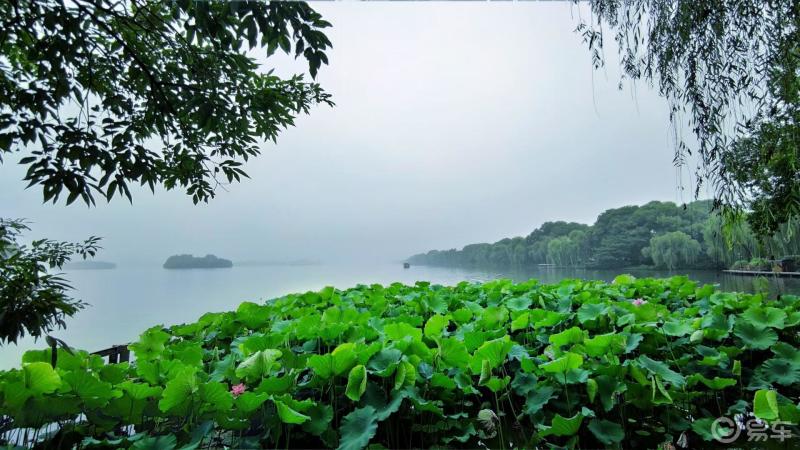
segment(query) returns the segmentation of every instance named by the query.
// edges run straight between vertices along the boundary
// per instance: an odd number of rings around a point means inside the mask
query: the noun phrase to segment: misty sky
[[[656,200],[691,201],[690,185],[681,197],[672,161],[673,149],[665,102],[646,86],[619,91],[613,48],[607,49],[609,69],[592,73],[589,53],[575,30],[579,13],[571,3],[338,3],[313,4],[335,26],[327,33],[335,48],[328,52],[330,65],[322,68],[317,80],[333,95],[336,107],[318,106],[244,167],[252,178],[221,192],[210,204],[195,206],[182,191],[135,191],[132,205],[121,199],[89,209],[77,202],[70,206],[41,204],[41,189],[24,190],[23,171],[10,157],[0,169],[0,217],[26,217],[34,223],[30,236],[74,240],[93,235],[102,236],[104,249],[96,259],[120,262],[160,262],[173,253],[212,253],[233,259],[397,260],[433,248],[449,248],[527,234],[544,221],[557,219],[592,223],[597,214],[607,208]],[[268,60],[282,74],[303,70],[304,64],[283,56]]]

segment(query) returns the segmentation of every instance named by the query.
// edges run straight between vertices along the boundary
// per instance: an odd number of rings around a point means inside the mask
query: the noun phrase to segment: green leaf
[[[589,429],[600,442],[607,446],[619,443],[623,440],[625,436],[623,428],[619,424],[606,420],[593,419],[588,426]]]
[[[606,315],[609,309],[608,305],[601,303],[589,303],[581,305],[577,312],[577,317],[580,323],[582,324],[589,321],[595,320],[602,316]]]
[[[559,333],[551,335],[549,338],[549,341],[556,346],[560,347],[566,345],[575,344],[583,342],[584,338],[584,331],[577,327],[573,327]]]
[[[87,407],[94,408],[105,406],[111,398],[121,395],[119,391],[114,391],[111,384],[102,381],[90,373],[81,371],[79,372],[76,371],[72,372],[68,372],[64,375],[63,379]]]
[[[444,329],[448,325],[449,321],[449,317],[436,314],[432,316],[426,323],[424,329],[424,335],[429,338],[433,339],[438,338],[441,336]]]
[[[168,435],[153,437],[145,437],[137,441],[132,445],[131,449],[138,450],[174,450],[177,444],[177,439],[174,435],[170,434]]]
[[[260,407],[269,397],[269,395],[265,393],[245,392],[235,399],[235,403],[238,409],[246,413],[252,412]]]
[[[196,379],[194,373],[190,371],[183,371],[167,383],[163,392],[162,397],[158,404],[159,408],[162,412],[168,412],[184,404],[197,389]]]
[[[532,416],[540,411],[544,405],[548,403],[553,398],[556,390],[550,386],[538,386],[529,392],[527,396],[523,411],[527,414]]]
[[[598,389],[598,385],[596,381],[596,380],[589,378],[591,379],[588,379],[586,384],[587,394],[589,398],[589,403],[593,403],[597,393]]]
[[[528,309],[532,305],[533,301],[528,297],[517,297],[509,300],[504,304],[509,310],[516,311],[522,311]]]
[[[329,425],[333,417],[333,410],[331,406],[319,403],[313,406],[309,409],[306,412],[310,420],[303,422],[303,430],[308,432],[314,435],[319,436],[329,429]]]
[[[684,336],[693,332],[694,330],[692,326],[691,321],[684,320],[682,321],[672,321],[664,323],[662,327],[664,334],[677,337]]]
[[[511,330],[512,332],[525,329],[529,326],[529,313],[526,312],[519,315],[519,316],[512,320],[511,325]]]
[[[43,362],[33,362],[23,366],[24,377],[25,381],[25,387],[34,395],[48,394],[53,392],[61,386],[61,379],[57,372],[53,369],[49,363]]]
[[[759,390],[755,393],[753,409],[753,412],[756,417],[763,420],[771,421],[779,418],[779,410],[777,398],[777,392],[773,390]]]
[[[371,405],[366,407],[354,410],[343,418],[342,424],[340,428],[341,435],[338,450],[360,450],[367,446],[369,442],[376,433],[378,426],[376,415],[376,410]]]
[[[680,387],[684,385],[686,381],[684,377],[678,373],[670,369],[665,363],[651,359],[645,355],[641,355],[637,360],[641,367],[658,376],[675,386]]]
[[[386,377],[390,375],[399,362],[402,356],[402,352],[400,350],[392,348],[388,348],[380,351],[373,356],[367,364],[367,368],[373,373],[382,377]]]
[[[740,338],[747,348],[756,349],[766,349],[773,345],[777,342],[778,337],[774,330],[757,326],[739,319],[736,323],[734,330],[734,334]]]
[[[475,351],[470,362],[470,368],[474,374],[480,374],[483,361],[488,361],[490,370],[501,365],[505,360],[509,352],[513,345],[509,336],[505,335],[506,336],[485,342]]]
[[[540,433],[543,436],[553,435],[558,436],[574,436],[579,430],[584,416],[579,413],[570,418],[566,418],[557,413],[556,413],[552,420],[550,427],[544,427]]]
[[[413,340],[421,340],[423,331],[422,330],[404,322],[393,323],[385,324],[383,330],[389,340],[402,340],[407,337],[409,337]]]
[[[202,401],[206,403],[208,410],[225,412],[230,410],[233,406],[234,399],[232,395],[225,384],[217,382],[209,382],[204,384],[201,384],[199,390]]]
[[[464,343],[454,338],[444,338],[439,341],[439,353],[444,363],[451,367],[459,368],[461,369],[466,368],[470,361],[470,356]]]
[[[283,401],[277,399],[273,399],[273,403],[275,404],[278,414],[278,415],[283,423],[296,424],[301,424],[311,419],[310,417],[297,411],[284,403]]]
[[[789,360],[778,358],[773,358],[764,362],[761,367],[760,370],[768,381],[784,385],[790,386],[796,383],[800,383],[800,367]]]
[[[236,369],[236,377],[245,378],[252,380],[263,378],[267,376],[279,366],[276,362],[282,355],[281,350],[271,349],[266,349],[254,353],[240,364]]]
[[[570,370],[580,368],[583,363],[583,357],[577,353],[567,352],[563,356],[547,363],[542,364],[538,366],[546,372],[562,374]]]
[[[357,365],[351,369],[348,376],[348,380],[345,393],[347,397],[354,401],[358,401],[366,390],[367,380],[367,372],[365,366],[361,365]]]
[[[740,317],[748,321],[757,328],[764,328],[769,327],[783,329],[784,327],[784,322],[787,316],[783,310],[777,308],[771,307],[752,306],[745,311]]]

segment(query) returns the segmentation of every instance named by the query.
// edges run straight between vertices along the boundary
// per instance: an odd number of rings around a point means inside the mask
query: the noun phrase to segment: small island
[[[203,268],[229,268],[233,266],[232,261],[209,254],[203,257],[195,257],[189,254],[184,254],[180,255],[171,255],[162,266],[166,269],[180,269]]]

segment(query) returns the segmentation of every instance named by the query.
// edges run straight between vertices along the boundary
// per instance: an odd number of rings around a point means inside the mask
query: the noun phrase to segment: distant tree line
[[[653,201],[642,206],[627,206],[607,210],[600,214],[594,225],[560,221],[546,222],[525,237],[506,238],[494,243],[469,244],[462,249],[434,250],[413,256],[407,260],[413,264],[455,266],[518,267],[550,264],[572,267],[616,268],[639,266],[650,266],[669,269],[687,268],[704,269],[728,268],[743,261],[800,254],[800,239],[797,224],[783,224],[776,233],[767,238],[758,239],[746,221],[735,223],[722,220],[717,212],[712,211],[712,201],[702,200],[679,206],[671,202]]]

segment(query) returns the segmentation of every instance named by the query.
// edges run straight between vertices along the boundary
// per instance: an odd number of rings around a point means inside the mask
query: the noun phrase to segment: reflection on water
[[[479,271],[474,279],[481,281],[499,278],[509,278],[515,281],[524,281],[534,277],[544,283],[556,283],[565,278],[575,278],[610,281],[621,273],[627,273],[639,277],[665,278],[680,275],[686,275],[691,279],[702,283],[719,285],[720,290],[742,292],[761,292],[765,287],[771,295],[786,294],[800,295],[800,278],[785,278],[773,276],[760,277],[737,276],[718,271],[702,270],[678,270],[674,271],[642,269],[630,270],[607,270],[564,268],[530,268],[526,269],[499,269],[492,271]]]
[[[401,263],[391,264],[344,264],[245,266],[222,269],[165,270],[158,265],[143,267],[128,267],[122,264],[112,270],[89,270],[69,271],[66,275],[75,288],[74,296],[92,305],[68,321],[68,329],[52,333],[75,347],[94,351],[135,340],[139,333],[153,325],[170,325],[197,320],[205,312],[234,310],[243,301],[262,301],[290,293],[317,290],[329,285],[345,289],[360,284],[401,282],[410,285],[417,281],[429,281],[436,284],[453,285],[461,281],[485,281],[498,278],[509,278],[520,282],[534,277],[545,283],[555,283],[564,278],[579,278],[612,281],[621,271],[603,270],[561,269],[495,270],[415,266],[405,270]],[[694,271],[675,273],[660,271],[625,271],[639,277],[665,277],[682,274],[705,283],[718,283],[723,290],[753,292],[756,278],[732,276],[710,271]],[[24,339],[17,344],[0,347],[0,368],[17,367],[24,350],[43,347],[45,343]],[[800,293],[800,279],[771,279],[768,284],[772,293]]]

